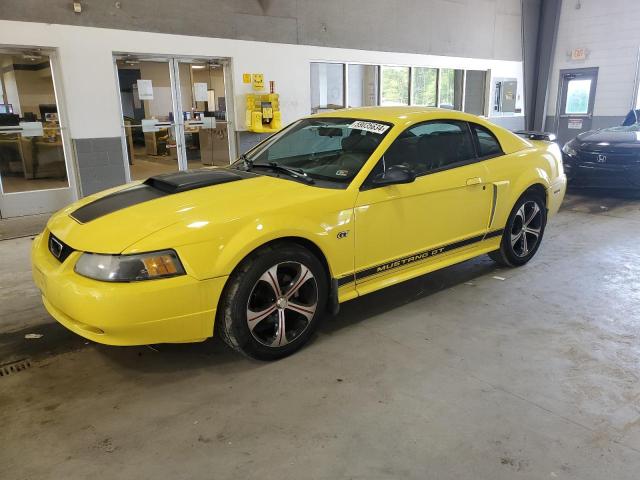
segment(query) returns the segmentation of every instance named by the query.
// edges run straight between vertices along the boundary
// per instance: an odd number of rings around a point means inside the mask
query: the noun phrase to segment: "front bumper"
[[[564,168],[569,181],[570,186],[581,187],[606,188],[640,188],[640,164],[623,165],[619,164],[601,164],[589,162],[582,162],[565,154],[563,157]]]
[[[32,249],[32,271],[34,282],[41,292],[44,305],[48,312],[60,323],[77,334],[96,342],[112,345],[139,345],[159,343],[176,343],[201,341],[212,335],[217,303],[227,277],[204,280],[198,280],[188,275],[164,279],[125,283],[112,283],[93,280],[76,274],[73,269],[81,252],[73,252],[62,264],[48,251],[47,242],[49,231],[45,231],[34,239]]]

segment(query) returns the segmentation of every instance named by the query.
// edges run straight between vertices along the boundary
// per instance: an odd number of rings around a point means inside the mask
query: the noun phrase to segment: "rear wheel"
[[[327,296],[327,282],[324,268],[320,262],[311,252],[296,244],[279,244],[262,249],[246,259],[231,276],[223,294],[216,324],[224,341],[233,348],[248,356],[259,359],[270,360],[287,356],[299,349],[311,336],[325,308]]]
[[[490,253],[490,257],[499,264],[512,267],[524,265],[534,256],[540,246],[547,220],[547,214],[544,199],[538,194],[531,192],[523,195],[516,203],[510,215],[502,237],[500,249]]]

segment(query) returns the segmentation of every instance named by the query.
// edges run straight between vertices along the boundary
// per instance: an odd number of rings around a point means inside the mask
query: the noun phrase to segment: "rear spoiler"
[[[529,140],[554,142],[557,138],[554,133],[546,132],[530,131],[520,130],[518,131],[514,131],[515,134]]]

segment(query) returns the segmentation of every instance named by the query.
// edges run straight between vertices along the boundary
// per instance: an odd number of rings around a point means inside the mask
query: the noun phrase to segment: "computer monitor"
[[[44,120],[48,114],[54,113],[57,114],[57,105],[53,104],[40,104],[39,107],[40,114],[40,118]]]
[[[20,122],[20,118],[17,114],[9,113],[0,113],[0,126],[4,127],[9,126],[18,126]]]
[[[0,113],[13,113],[13,108],[12,104],[0,104]]]

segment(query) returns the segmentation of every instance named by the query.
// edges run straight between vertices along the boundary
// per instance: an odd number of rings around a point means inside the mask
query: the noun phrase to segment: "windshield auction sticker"
[[[385,131],[389,129],[389,125],[382,124],[373,122],[363,121],[356,121],[348,126],[348,128],[362,130],[374,133],[381,134],[385,132]]]

